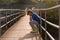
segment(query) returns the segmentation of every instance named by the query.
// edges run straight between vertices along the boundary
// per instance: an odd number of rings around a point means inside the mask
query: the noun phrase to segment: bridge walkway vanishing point
[[[29,16],[25,15],[24,17],[20,18],[18,22],[17,22],[12,26],[1,36],[0,40],[40,40],[39,35],[36,33],[30,33],[31,29],[32,30],[29,24]]]

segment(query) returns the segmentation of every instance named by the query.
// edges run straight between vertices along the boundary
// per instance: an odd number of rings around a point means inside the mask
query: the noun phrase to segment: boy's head
[[[32,11],[28,11],[27,14],[27,15],[31,15],[30,16],[34,13]]]

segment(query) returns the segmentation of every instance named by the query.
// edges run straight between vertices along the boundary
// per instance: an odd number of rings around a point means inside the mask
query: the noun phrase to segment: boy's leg
[[[30,27],[31,25],[32,30],[37,30],[36,24],[37,25],[39,24],[35,21],[31,21],[30,23],[29,21]]]

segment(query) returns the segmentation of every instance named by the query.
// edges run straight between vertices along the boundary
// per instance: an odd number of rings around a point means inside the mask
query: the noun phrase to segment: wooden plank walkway
[[[29,16],[25,16],[21,18],[19,18],[21,19],[12,26],[1,36],[0,40],[35,40],[39,40],[37,36],[39,34],[35,34],[31,33],[30,34],[31,28],[29,24]],[[38,39],[36,39],[36,38],[37,38]]]

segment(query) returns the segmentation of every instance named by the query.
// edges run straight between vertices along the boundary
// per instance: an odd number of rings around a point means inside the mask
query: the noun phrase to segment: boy
[[[36,25],[37,25],[41,24],[41,20],[39,16],[40,15],[36,15],[38,14],[32,12],[32,11],[29,10],[27,13],[28,16],[29,14],[30,18],[30,22],[29,23],[32,28],[31,34],[32,33],[34,33],[38,31]]]

